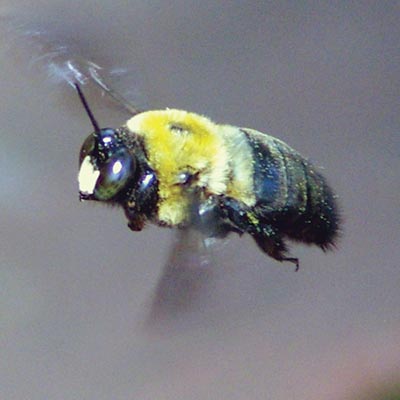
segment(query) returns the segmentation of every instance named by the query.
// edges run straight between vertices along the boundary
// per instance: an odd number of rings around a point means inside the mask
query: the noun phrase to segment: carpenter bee
[[[160,226],[182,228],[193,227],[211,237],[223,237],[232,232],[251,235],[261,250],[276,260],[293,262],[298,270],[299,260],[287,254],[286,239],[317,245],[324,251],[334,246],[339,227],[339,217],[335,197],[323,176],[301,155],[281,140],[255,130],[227,125],[216,124],[206,117],[194,113],[176,109],[154,110],[137,112],[120,128],[100,128],[93,115],[78,84],[76,89],[95,130],[83,143],[80,153],[79,192],[81,200],[94,200],[118,205],[122,207],[127,218],[129,228],[134,231],[141,231],[148,221]]]

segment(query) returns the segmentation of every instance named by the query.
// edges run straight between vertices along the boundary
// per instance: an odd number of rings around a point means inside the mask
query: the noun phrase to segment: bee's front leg
[[[155,172],[150,169],[146,169],[141,175],[136,185],[128,191],[126,196],[127,198],[122,205],[128,220],[128,226],[131,230],[136,231],[142,230],[145,224],[146,220],[151,218],[156,208],[158,197],[158,183]]]

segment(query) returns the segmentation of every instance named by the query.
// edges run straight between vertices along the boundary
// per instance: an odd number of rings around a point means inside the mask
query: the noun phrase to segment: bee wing
[[[176,236],[167,261],[164,267],[156,287],[152,301],[150,316],[151,321],[163,320],[174,317],[183,312],[193,310],[198,302],[198,300],[204,293],[212,276],[212,266],[214,262],[212,251],[213,246],[209,239],[194,228],[186,228],[177,230]]]
[[[119,108],[131,115],[141,112],[128,97],[134,97],[136,102],[140,96],[138,92],[132,93],[127,90],[129,77],[137,76],[137,66],[130,64],[129,68],[116,67],[116,68],[104,67],[95,62],[95,58],[87,48],[81,43],[68,40],[67,35],[59,35],[54,27],[49,30],[44,26],[31,26],[23,21],[15,18],[2,16],[1,21],[1,33],[8,39],[10,55],[14,53],[17,47],[19,52],[23,51],[23,56],[28,55],[28,67],[34,67],[39,66],[41,70],[46,70],[51,80],[60,83],[66,83],[74,89],[76,83],[99,89],[109,98],[113,99]],[[123,81],[124,92],[131,94],[123,96],[120,90],[116,91],[107,83],[111,81],[114,87],[119,80]],[[137,81],[133,87],[137,87]]]

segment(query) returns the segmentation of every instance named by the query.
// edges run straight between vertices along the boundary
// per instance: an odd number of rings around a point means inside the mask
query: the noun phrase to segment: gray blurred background
[[[301,258],[300,272],[294,273],[292,264],[280,264],[262,254],[249,238],[235,238],[218,245],[188,307],[149,324],[150,304],[174,237],[173,232],[152,226],[140,233],[129,232],[122,211],[78,201],[76,176],[78,151],[91,126],[70,86],[50,78],[39,47],[31,45],[29,39],[2,30],[0,45],[1,196],[0,206],[0,399],[328,399],[359,399],[371,389],[400,379],[400,194],[400,119],[399,114],[400,2],[320,2],[160,1],[35,1],[3,1],[0,10],[3,25],[13,16],[24,28],[45,30],[51,39],[74,44],[75,49],[115,74],[112,84],[141,106],[182,108],[204,114],[217,121],[249,127],[280,137],[319,166],[339,196],[345,225],[337,251],[325,254],[317,249],[293,245],[292,254]],[[89,99],[101,126],[118,126],[128,118],[94,90],[88,90]]]

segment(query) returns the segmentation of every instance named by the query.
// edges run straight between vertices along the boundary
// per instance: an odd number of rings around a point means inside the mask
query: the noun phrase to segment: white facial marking
[[[86,156],[82,162],[78,176],[79,189],[81,193],[89,195],[93,194],[98,179],[100,174],[99,170],[94,169],[93,165],[90,161],[90,156]]]
[[[121,162],[117,160],[113,165],[112,170],[113,174],[118,174],[122,169],[122,164]]]

